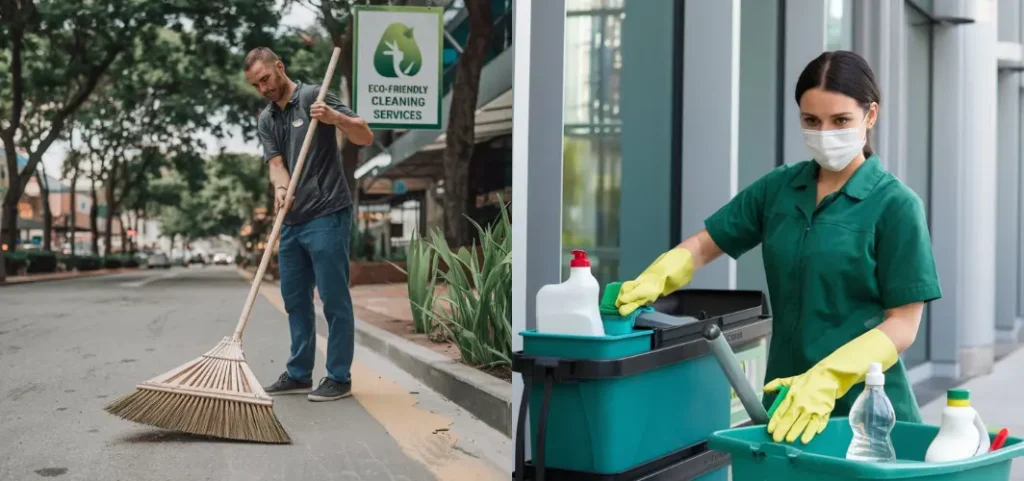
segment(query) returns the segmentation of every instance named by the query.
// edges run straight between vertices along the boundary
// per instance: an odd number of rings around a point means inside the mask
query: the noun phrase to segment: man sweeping
[[[342,166],[342,160],[355,163],[356,159],[342,159],[336,140],[335,129],[339,129],[348,140],[360,145],[371,144],[374,135],[365,122],[329,91],[322,102],[316,102],[320,86],[293,81],[286,73],[284,64],[272,50],[261,46],[252,50],[245,57],[246,80],[271,102],[260,114],[257,128],[264,159],[269,165],[269,175],[275,191],[277,209],[289,209],[282,226],[278,256],[281,292],[289,319],[291,347],[285,371],[275,383],[263,388],[269,394],[307,393],[310,401],[332,401],[351,395],[350,369],[354,350],[354,317],[349,285],[349,254],[350,232],[354,207]],[[316,390],[312,390],[312,374],[316,349],[315,310],[313,299],[314,285],[322,298],[328,329],[326,364],[327,376],[321,380]],[[308,150],[302,175],[291,200],[284,198],[311,119],[317,119],[319,124]]]

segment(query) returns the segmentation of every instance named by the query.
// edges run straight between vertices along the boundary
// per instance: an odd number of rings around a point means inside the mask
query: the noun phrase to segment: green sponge
[[[600,301],[599,308],[601,315],[619,315],[619,312],[616,303],[622,284],[621,282],[612,282],[606,285],[605,290]]]

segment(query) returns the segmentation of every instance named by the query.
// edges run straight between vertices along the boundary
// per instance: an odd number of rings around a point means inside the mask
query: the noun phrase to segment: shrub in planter
[[[387,261],[393,266],[407,276],[407,287],[415,333],[425,334],[434,339],[437,327],[436,323],[429,314],[433,311],[433,305],[438,274],[438,257],[429,243],[418,235],[414,235],[409,243],[405,269],[393,262]]]
[[[135,268],[139,267],[140,263],[137,257],[133,255],[123,255],[122,258],[122,267]]]
[[[30,274],[41,273],[51,273],[56,271],[57,265],[57,258],[54,253],[47,251],[31,251],[26,253],[27,259],[27,265],[26,272]]]
[[[431,237],[431,246],[442,262],[452,267],[439,273],[440,279],[444,281],[448,289],[447,294],[438,298],[449,305],[435,311],[423,311],[452,337],[459,348],[462,361],[468,365],[485,368],[511,365],[512,323],[511,288],[512,280],[511,225],[506,206],[503,202],[500,219],[485,229],[471,220],[479,233],[480,251],[476,247],[476,240],[470,249],[460,248],[457,253],[453,253],[442,234],[435,231]]]
[[[74,256],[70,262],[74,265],[74,268],[80,271],[91,271],[101,269],[103,264],[101,258],[94,256]]]
[[[5,256],[5,268],[7,275],[21,275],[25,273],[27,268],[28,262],[27,255],[23,252],[17,251],[15,252],[7,252]]]
[[[113,255],[109,255],[102,258],[102,263],[104,268],[109,269],[116,269],[122,267],[122,260],[117,256]]]

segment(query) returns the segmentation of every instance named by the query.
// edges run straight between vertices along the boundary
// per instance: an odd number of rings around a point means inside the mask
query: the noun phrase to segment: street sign
[[[405,194],[408,190],[408,186],[404,181],[400,180],[395,180],[392,185],[392,192],[397,195]]]
[[[441,130],[442,84],[442,55],[444,22],[443,15],[444,9],[439,7],[370,6],[355,6],[354,13],[353,106],[354,111],[368,123],[371,129],[416,129]]]

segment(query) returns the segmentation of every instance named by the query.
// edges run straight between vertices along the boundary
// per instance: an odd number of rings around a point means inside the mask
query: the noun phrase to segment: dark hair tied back
[[[865,59],[852,51],[841,51],[825,52],[810,62],[805,68],[798,79],[795,91],[795,99],[798,104],[806,91],[815,88],[821,88],[825,90],[842,94],[855,99],[866,112],[870,107],[870,103],[881,103],[879,90],[872,70]],[[864,156],[869,156],[873,153],[869,138],[864,148]]]

